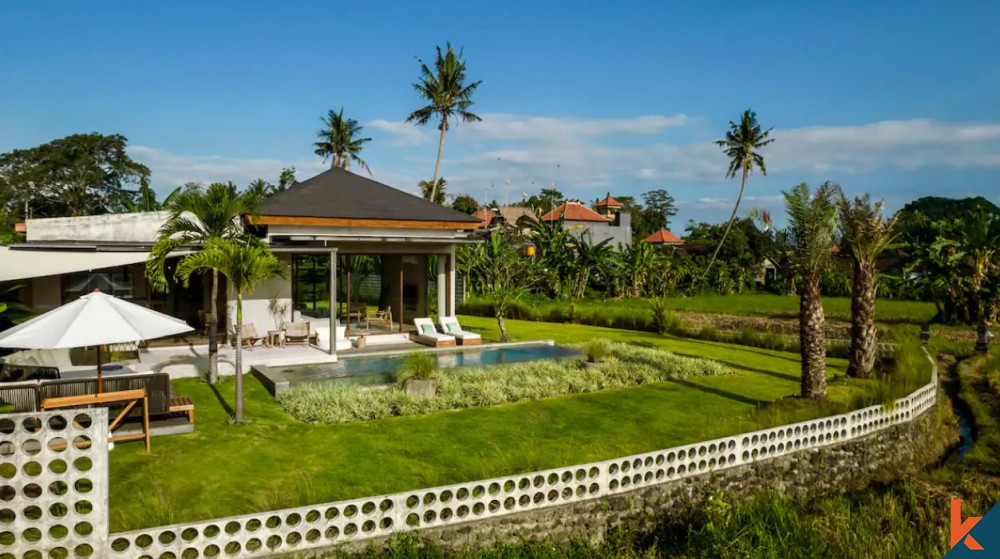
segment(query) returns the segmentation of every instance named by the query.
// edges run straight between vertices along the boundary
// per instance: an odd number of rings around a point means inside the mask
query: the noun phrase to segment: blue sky
[[[434,45],[448,41],[465,48],[471,78],[484,80],[475,105],[483,123],[457,126],[447,138],[443,168],[451,193],[466,192],[480,199],[514,200],[552,184],[570,196],[591,200],[607,192],[637,195],[657,187],[669,190],[681,208],[671,227],[679,230],[687,220],[721,220],[727,217],[740,185],[724,179],[726,159],[711,143],[742,110],[751,106],[778,139],[766,153],[769,175],[751,178],[746,206],[768,207],[780,216],[780,192],[801,181],[836,180],[850,193],[870,192],[895,207],[923,194],[1000,198],[1000,34],[995,32],[1000,2],[885,2],[621,2],[603,4],[578,2],[433,3],[330,2],[0,3],[0,151],[31,146],[73,133],[95,131],[127,135],[133,156],[151,166],[154,185],[162,191],[185,181],[275,179],[282,166],[295,165],[301,180],[325,168],[311,146],[322,113],[343,106],[373,139],[364,155],[378,180],[408,190],[433,173],[437,131],[402,123],[419,102],[410,85],[417,77],[416,56],[431,58]]]

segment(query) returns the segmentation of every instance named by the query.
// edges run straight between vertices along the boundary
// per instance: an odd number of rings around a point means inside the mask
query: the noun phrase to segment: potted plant
[[[439,373],[436,357],[426,352],[417,352],[408,355],[401,370],[397,374],[397,382],[401,383],[407,395],[418,397],[434,397],[437,392]]]
[[[583,364],[584,368],[589,369],[600,368],[611,352],[610,347],[610,343],[607,339],[593,339],[585,343],[582,348],[586,356],[586,360]]]

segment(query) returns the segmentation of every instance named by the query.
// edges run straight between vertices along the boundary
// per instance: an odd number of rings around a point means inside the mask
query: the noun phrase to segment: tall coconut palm
[[[338,167],[349,170],[352,162],[358,164],[371,175],[370,167],[359,155],[370,138],[359,137],[363,128],[356,120],[344,117],[344,108],[337,112],[330,109],[326,117],[321,117],[324,127],[316,133],[319,141],[314,143],[316,154],[323,157],[325,163],[328,157],[331,162],[331,168]]]
[[[865,378],[870,376],[875,364],[878,332],[875,323],[876,300],[878,283],[878,272],[876,266],[878,257],[893,244],[897,236],[895,216],[887,218],[883,215],[884,201],[872,202],[868,194],[852,200],[842,195],[839,200],[838,208],[844,247],[852,258],[853,269],[851,334],[848,376]]]
[[[242,304],[243,296],[252,291],[262,283],[276,276],[286,276],[286,268],[263,243],[251,236],[240,239],[210,239],[200,252],[190,255],[178,265],[177,276],[187,286],[193,273],[210,271],[214,274],[221,273],[226,277],[237,298],[236,305],[236,352],[235,421],[242,422],[244,418],[241,332],[243,323]]]
[[[172,196],[166,205],[169,216],[161,227],[146,263],[146,275],[152,288],[165,293],[169,287],[165,272],[165,261],[169,255],[187,244],[200,251],[212,240],[237,238],[244,235],[242,216],[256,214],[259,199],[252,195],[240,194],[232,183],[214,183],[206,189],[193,185]],[[218,297],[218,273],[212,273],[211,294],[205,315],[209,334],[209,381],[214,384],[218,379],[217,313]],[[181,258],[190,258],[193,253]]]
[[[738,123],[730,120],[730,128],[724,139],[715,142],[718,146],[722,147],[730,161],[726,178],[735,178],[738,172],[742,175],[741,186],[738,197],[729,221],[711,259],[706,267],[704,274],[706,276],[717,258],[718,254],[728,235],[737,215],[745,191],[746,181],[755,168],[759,168],[762,174],[766,176],[766,168],[764,158],[758,151],[775,140],[769,137],[771,129],[763,130],[757,121],[756,114],[750,108],[742,113]]]
[[[784,193],[786,209],[789,215],[788,234],[793,265],[800,282],[799,289],[800,303],[801,397],[825,400],[827,387],[824,324],[825,320],[820,289],[820,275],[831,257],[835,241],[837,209],[835,199],[840,187],[828,181],[812,192],[805,182]]]
[[[435,189],[433,180],[430,181],[426,180],[420,181],[419,186],[421,190],[422,196],[425,200],[433,201],[435,203],[443,205],[446,203],[446,197],[445,190],[447,182],[444,177],[440,177],[437,182],[437,188]]]
[[[440,46],[436,46],[436,55],[433,70],[422,60],[417,59],[421,66],[421,80],[413,85],[422,99],[426,100],[428,104],[412,112],[406,121],[422,125],[427,124],[432,117],[439,116],[439,144],[431,194],[428,199],[436,200],[445,136],[453,120],[468,122],[480,121],[481,118],[469,110],[474,104],[472,97],[482,80],[466,84],[466,63],[463,57],[464,48],[456,54],[451,44],[447,42],[445,53]]]

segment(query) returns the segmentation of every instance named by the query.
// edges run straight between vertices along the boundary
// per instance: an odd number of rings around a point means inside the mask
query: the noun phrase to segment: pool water
[[[297,366],[276,368],[276,373],[291,386],[296,384],[320,382],[327,383],[345,383],[367,385],[387,384],[393,382],[394,373],[402,367],[408,355],[404,354],[343,357],[336,363]],[[546,344],[523,345],[481,348],[429,353],[436,358],[438,367],[444,369],[509,363],[577,356],[583,353],[576,349]]]

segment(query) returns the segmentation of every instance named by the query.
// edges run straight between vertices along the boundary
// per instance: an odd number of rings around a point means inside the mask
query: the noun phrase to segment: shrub
[[[291,388],[280,396],[279,403],[289,413],[301,421],[323,423],[346,423],[395,416],[417,415],[436,411],[546,398],[575,393],[591,392],[696,376],[728,374],[730,370],[716,361],[680,356],[663,350],[639,347],[621,343],[610,344],[606,342],[606,366],[596,369],[581,369],[575,360],[546,360],[495,366],[462,369],[440,378],[437,396],[418,398],[408,396],[398,384],[382,389],[370,389],[353,385],[332,385],[308,384]]]
[[[671,311],[667,298],[658,298],[650,299],[649,308],[652,315],[652,326],[655,331],[662,334],[667,333],[676,333],[681,330],[682,324],[679,318]]]
[[[396,381],[401,382],[412,379],[415,380],[426,380],[438,377],[437,358],[433,355],[426,352],[414,352],[407,356],[401,369],[396,374]]]
[[[610,353],[610,343],[607,339],[597,338],[598,339],[593,339],[583,344],[582,348],[587,357],[587,360],[592,363],[603,362]]]

